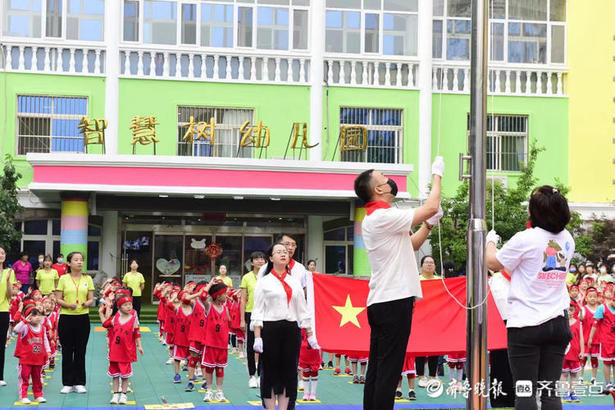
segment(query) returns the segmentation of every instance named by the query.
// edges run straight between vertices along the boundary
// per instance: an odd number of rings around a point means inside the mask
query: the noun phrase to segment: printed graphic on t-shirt
[[[543,261],[546,265],[542,268],[543,272],[549,272],[554,270],[559,271],[566,272],[567,270],[566,266],[567,262],[566,255],[562,250],[558,243],[550,239],[544,252],[544,256]],[[567,242],[565,247],[569,248],[569,244]]]

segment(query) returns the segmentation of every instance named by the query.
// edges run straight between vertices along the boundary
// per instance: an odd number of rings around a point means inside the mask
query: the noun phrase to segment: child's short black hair
[[[223,282],[219,282],[214,284],[210,287],[210,288],[208,292],[210,296],[212,296],[218,292],[223,289],[226,289],[227,287]]]
[[[250,254],[250,260],[251,262],[255,260],[256,259],[263,258],[261,259],[266,259],[266,256],[264,252],[262,251],[255,251]]]

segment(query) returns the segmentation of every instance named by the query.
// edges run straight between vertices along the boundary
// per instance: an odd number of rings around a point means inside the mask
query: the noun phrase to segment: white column
[[[317,0],[311,2],[310,13],[310,28],[311,42],[310,46],[311,52],[309,79],[310,86],[310,121],[309,125],[310,145],[319,144],[310,150],[310,160],[314,160],[318,161],[322,160],[323,130],[323,115],[322,111],[323,107],[323,79],[324,71],[323,67],[324,63],[324,39],[325,13],[324,0]]]
[[[116,276],[118,273],[120,259],[119,234],[119,215],[118,211],[105,211],[100,213],[103,217],[102,238],[99,257],[100,263],[100,268],[106,277],[111,277]]]
[[[418,48],[419,66],[418,75],[419,97],[419,136],[418,159],[418,175],[419,197],[426,198],[431,180],[431,141],[432,129],[431,125],[432,121],[432,37],[433,15],[432,2],[424,1],[419,1],[418,28]]]
[[[307,253],[304,259],[306,266],[309,259],[314,259],[317,263],[317,272],[324,272],[323,241],[323,216],[307,216]]]
[[[105,5],[104,36],[106,48],[105,61],[105,117],[109,123],[106,132],[106,154],[115,155],[118,153],[119,126],[119,86],[120,58],[119,47],[121,28],[121,24],[117,24],[121,19],[121,1],[106,1]]]

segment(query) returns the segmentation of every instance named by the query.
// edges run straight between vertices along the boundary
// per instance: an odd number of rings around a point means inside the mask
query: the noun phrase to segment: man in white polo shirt
[[[419,249],[442,214],[440,207],[441,181],[444,170],[443,158],[437,156],[432,166],[433,181],[430,194],[422,206],[415,209],[403,209],[390,206],[398,192],[395,181],[384,176],[379,171],[369,170],[362,173],[355,179],[354,188],[356,194],[365,204],[367,214],[362,223],[362,235],[372,271],[369,285],[370,289],[367,301],[367,309],[368,321],[371,329],[369,363],[364,390],[364,409],[384,410],[393,409],[396,386],[402,370],[405,353],[410,332],[414,299],[422,296],[417,264],[414,252]],[[411,227],[423,223],[416,232],[411,232]]]

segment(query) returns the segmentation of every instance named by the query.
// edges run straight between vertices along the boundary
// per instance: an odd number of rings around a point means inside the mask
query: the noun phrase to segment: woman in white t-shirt
[[[526,410],[537,409],[536,392],[540,394],[543,410],[562,409],[560,398],[555,393],[555,383],[560,377],[565,350],[572,337],[566,312],[570,302],[565,282],[570,261],[575,250],[575,244],[571,235],[565,228],[570,219],[570,211],[566,200],[557,189],[550,186],[542,186],[533,191],[529,200],[529,213],[531,228],[516,234],[498,251],[496,247],[500,238],[492,229],[487,236],[486,260],[490,270],[499,271],[505,268],[511,275],[510,289],[508,299],[508,354],[514,382],[523,381],[531,382],[534,388],[524,390],[529,397],[517,394],[514,408]]]

